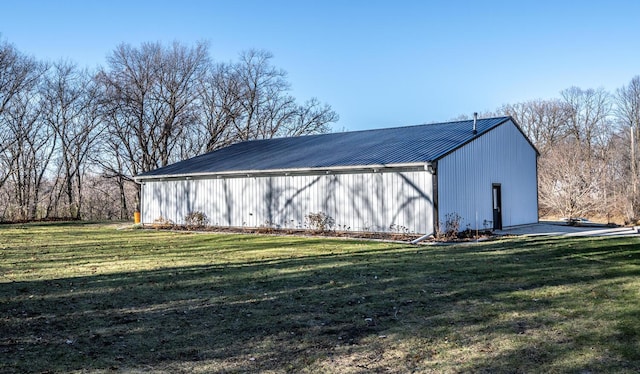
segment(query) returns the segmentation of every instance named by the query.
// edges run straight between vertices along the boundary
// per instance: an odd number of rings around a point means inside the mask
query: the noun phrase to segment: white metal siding
[[[179,224],[184,223],[184,218],[189,212],[202,211],[208,216],[211,225],[239,227],[273,226],[283,228],[305,228],[305,216],[311,213],[323,212],[333,218],[338,228],[356,231],[408,231],[414,233],[429,233],[433,232],[432,189],[432,175],[425,171],[396,172],[247,177],[243,178],[222,178],[183,180],[145,181],[142,187],[142,222],[148,224],[161,217]]]
[[[438,197],[439,207],[438,212],[440,224],[444,222],[448,213],[456,213],[462,217],[461,229],[474,228],[493,227],[492,184],[501,184],[502,198],[502,213],[503,227],[538,222],[536,152],[513,123],[509,121],[460,148],[438,161]]]

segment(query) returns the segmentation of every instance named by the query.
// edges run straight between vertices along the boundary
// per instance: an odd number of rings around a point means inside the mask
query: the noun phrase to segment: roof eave
[[[141,183],[145,181],[175,179],[208,178],[215,178],[253,176],[295,175],[306,174],[323,174],[357,172],[377,172],[397,170],[429,170],[430,162],[420,162],[385,164],[353,165],[347,166],[335,166],[311,168],[290,168],[286,169],[254,170],[250,169],[244,170],[212,172],[154,175],[143,175],[135,176],[134,179],[137,183]]]

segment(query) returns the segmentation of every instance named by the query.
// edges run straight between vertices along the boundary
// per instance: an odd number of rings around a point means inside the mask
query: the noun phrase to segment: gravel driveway
[[[569,226],[562,222],[550,221],[541,221],[536,224],[509,227],[494,232],[499,235],[514,235],[537,236],[541,235],[554,236],[640,236],[640,226],[630,227],[610,227],[606,225],[598,224],[584,224],[580,226]]]

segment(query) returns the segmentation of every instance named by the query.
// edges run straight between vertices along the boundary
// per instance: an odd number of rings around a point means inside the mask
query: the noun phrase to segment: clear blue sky
[[[616,89],[640,74],[640,1],[548,1],[544,0],[476,1],[376,1],[372,0],[222,1],[63,0],[57,1],[4,0],[0,4],[0,38],[14,44],[19,50],[43,60],[68,59],[90,68],[105,64],[105,57],[122,41],[138,47],[142,42],[181,42],[190,46],[197,41],[209,41],[212,59],[231,62],[241,51],[253,48],[269,50],[274,54],[273,64],[287,71],[293,94],[300,102],[313,97],[331,105],[342,118],[333,128],[352,130],[417,124],[450,119],[459,115],[494,110],[501,105],[532,99],[558,97],[560,90],[570,87]]]

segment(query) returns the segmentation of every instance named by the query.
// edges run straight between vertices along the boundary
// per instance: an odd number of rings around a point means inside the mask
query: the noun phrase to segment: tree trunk
[[[128,218],[128,215],[127,200],[125,191],[124,180],[120,175],[118,178],[118,183],[120,194],[120,203],[121,207],[120,212],[120,219],[124,220]]]

